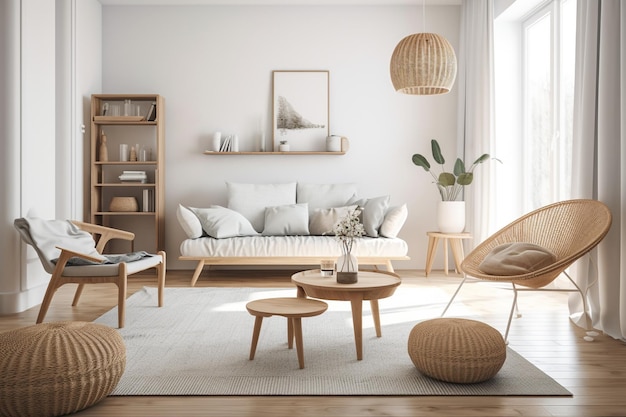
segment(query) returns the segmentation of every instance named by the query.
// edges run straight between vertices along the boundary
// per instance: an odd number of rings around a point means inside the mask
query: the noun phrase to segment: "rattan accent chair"
[[[93,265],[82,265],[74,266],[67,262],[74,258],[81,258],[89,261],[98,262],[102,261],[94,255],[102,254],[107,243],[113,239],[120,239],[130,241],[134,240],[134,233],[113,228],[72,220],[72,224],[82,231],[86,232],[93,237],[93,241],[87,237],[97,253],[88,254],[70,245],[64,248],[62,242],[54,243],[55,227],[50,226],[51,234],[40,242],[33,238],[27,219],[20,218],[15,220],[14,224],[24,242],[33,246],[44,268],[51,276],[36,322],[41,323],[44,319],[53,297],[58,288],[69,283],[78,284],[73,301],[72,306],[77,305],[85,284],[96,283],[112,283],[118,286],[118,326],[123,329],[125,320],[125,302],[127,290],[127,276],[153,268],[156,269],[158,292],[158,306],[162,307],[166,270],[166,253],[162,251],[135,261]],[[52,245],[56,246],[55,256],[59,259],[49,259],[51,251],[43,249],[44,244],[47,248]],[[57,220],[49,220],[50,224],[61,222]],[[63,242],[72,243],[71,238]],[[86,236],[82,236],[82,243]]]
[[[557,289],[549,289],[553,291],[578,291],[582,297],[587,330],[591,330],[586,298],[582,290],[566,271],[569,266],[596,247],[608,233],[612,219],[611,212],[605,204],[596,200],[576,199],[554,203],[535,210],[517,219],[489,237],[468,254],[459,267],[465,276],[442,313],[443,317],[469,276],[480,280],[512,283],[514,295],[504,338],[507,341],[513,314],[517,307],[518,291],[536,291],[543,290],[563,272],[575,288]],[[519,275],[497,276],[484,273],[478,266],[494,248],[504,244],[522,242],[535,244],[547,249],[556,255],[556,259],[553,263],[535,271]]]

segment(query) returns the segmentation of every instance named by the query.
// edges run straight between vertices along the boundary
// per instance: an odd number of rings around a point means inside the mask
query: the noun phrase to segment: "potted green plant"
[[[431,142],[432,155],[435,162],[441,166],[441,171],[437,177],[431,170],[431,166],[427,159],[421,154],[414,154],[411,159],[415,165],[422,167],[425,171],[429,172],[434,179],[440,193],[442,201],[456,201],[464,187],[471,184],[473,180],[473,171],[476,166],[490,159],[490,154],[484,154],[474,161],[467,171],[465,165],[462,159],[456,158],[452,173],[445,170],[445,160],[442,154],[437,140],[433,139]]]
[[[441,197],[441,201],[438,207],[438,221],[439,231],[446,233],[459,233],[463,231],[465,226],[465,206],[464,201],[457,201],[464,187],[471,184],[473,180],[473,171],[475,167],[490,159],[490,154],[484,154],[474,161],[468,170],[463,160],[459,158],[456,159],[452,172],[446,171],[444,158],[437,140],[433,139],[431,143],[432,154],[434,161],[441,166],[441,171],[437,176],[431,169],[431,165],[425,156],[418,154],[414,154],[411,159],[415,165],[422,167],[425,171],[429,172],[434,179]]]

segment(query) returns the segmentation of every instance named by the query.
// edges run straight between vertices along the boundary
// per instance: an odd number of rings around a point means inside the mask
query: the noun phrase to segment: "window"
[[[498,12],[494,25],[495,99],[495,144],[494,155],[504,162],[496,165],[496,213],[489,226],[494,231],[523,214],[554,201],[570,198],[572,124],[575,54],[576,0],[516,0],[506,9]]]
[[[574,79],[576,0],[554,0],[525,19],[522,24],[523,64],[522,77],[523,95],[522,134],[523,164],[523,207],[525,212],[556,201],[570,198],[572,126]]]

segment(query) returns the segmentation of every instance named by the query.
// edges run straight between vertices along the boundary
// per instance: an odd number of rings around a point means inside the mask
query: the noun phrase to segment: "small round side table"
[[[428,276],[431,271],[439,240],[443,239],[444,261],[444,271],[445,275],[448,275],[448,241],[452,252],[455,264],[455,272],[460,272],[460,265],[464,257],[462,239],[471,239],[471,234],[466,232],[458,233],[445,233],[432,231],[427,233],[429,238],[426,262],[425,276]]]

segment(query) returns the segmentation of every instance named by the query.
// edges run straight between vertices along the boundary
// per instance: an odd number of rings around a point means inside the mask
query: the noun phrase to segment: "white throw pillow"
[[[265,225],[262,235],[269,235],[278,236],[289,235],[309,235],[308,218],[308,208],[307,204],[292,204],[290,205],[267,207],[265,210]]]
[[[203,234],[202,224],[194,212],[180,204],[178,205],[177,212],[177,218],[182,228],[186,234],[188,238],[193,239],[201,237]]]
[[[312,235],[334,235],[334,227],[340,220],[348,215],[352,211],[357,208],[356,204],[351,206],[329,208],[321,208],[315,209],[310,213],[309,226],[309,233]]]
[[[556,255],[544,247],[535,244],[522,242],[515,242],[500,245],[494,248],[484,259],[479,266],[480,271],[490,275],[503,276],[521,275],[538,270],[547,266],[556,261]]]
[[[228,208],[238,212],[248,219],[257,232],[261,232],[264,230],[265,212],[266,207],[294,204],[296,203],[296,183],[272,184],[253,184],[235,183],[227,182],[228,200]]]
[[[403,205],[390,208],[385,215],[384,220],[380,227],[379,232],[381,236],[389,238],[396,238],[406,221],[408,217],[408,212],[407,205],[403,203]]]
[[[308,203],[310,213],[317,208],[328,208],[345,206],[351,198],[355,197],[357,192],[356,184],[351,183],[329,184],[304,184],[298,183],[296,193],[296,203]]]
[[[210,236],[214,238],[227,238],[231,237],[256,235],[258,234],[247,219],[239,213],[233,210],[219,206],[212,206],[208,208],[191,208],[198,218],[202,225],[202,229]]]
[[[367,236],[374,237],[379,237],[379,230],[384,220],[389,203],[390,195],[367,199],[353,199],[349,204],[356,204],[363,208],[361,215],[361,219]]]

